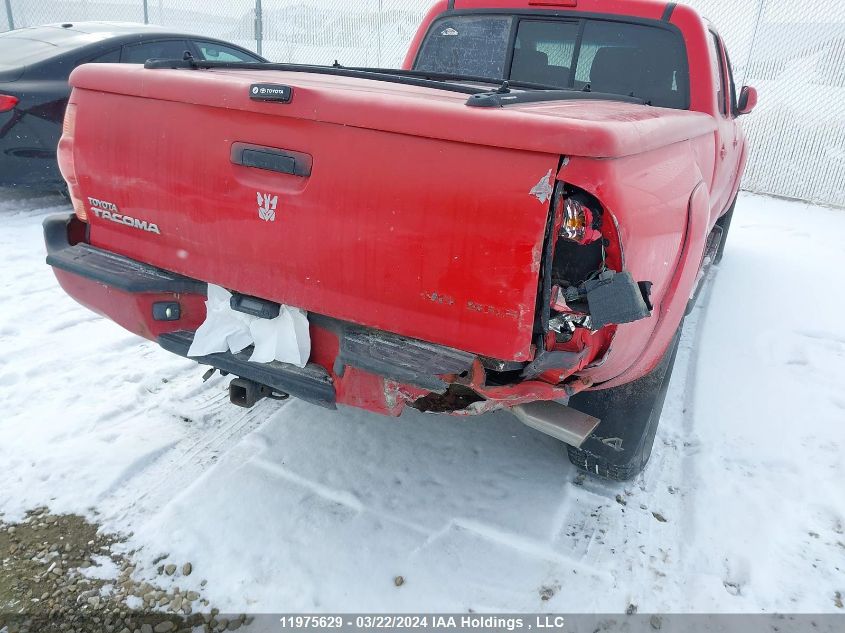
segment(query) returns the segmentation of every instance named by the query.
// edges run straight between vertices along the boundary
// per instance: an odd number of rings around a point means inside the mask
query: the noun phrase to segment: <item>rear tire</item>
[[[567,447],[570,462],[578,468],[594,476],[615,481],[627,481],[639,474],[645,467],[650,458],[677,351],[682,328],[681,324],[660,362],[649,374],[631,383],[604,390],[583,392],[572,397],[569,402],[570,407],[598,418],[601,422],[592,435],[582,444],[581,448]]]

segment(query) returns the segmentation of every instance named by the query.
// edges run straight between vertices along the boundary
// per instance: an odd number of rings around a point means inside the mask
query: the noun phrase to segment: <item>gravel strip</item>
[[[98,526],[77,515],[53,515],[44,507],[29,512],[24,520],[17,524],[6,523],[0,517],[0,631],[11,633],[182,633],[201,631],[212,633],[239,630],[253,622],[247,615],[224,616],[196,591],[184,591],[175,586],[168,589],[133,579],[135,568],[130,554],[114,552],[113,546],[124,541],[119,536],[98,532]],[[169,579],[190,575],[195,570],[190,562],[177,563],[166,561],[166,555],[159,559],[159,572]],[[118,571],[117,577],[106,578],[108,569],[113,564]]]

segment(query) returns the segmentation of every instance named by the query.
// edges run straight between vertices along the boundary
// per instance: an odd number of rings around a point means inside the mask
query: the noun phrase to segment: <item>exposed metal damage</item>
[[[543,204],[547,203],[552,197],[554,190],[552,183],[553,181],[552,176],[552,172],[551,168],[529,192],[533,196],[537,198]]]

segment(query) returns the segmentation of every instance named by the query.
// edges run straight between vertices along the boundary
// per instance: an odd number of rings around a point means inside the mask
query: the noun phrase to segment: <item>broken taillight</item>
[[[567,197],[564,201],[562,224],[559,237],[582,244],[589,244],[601,238],[601,232],[595,227],[596,217],[589,207],[574,197]]]
[[[555,203],[557,236],[547,283],[549,304],[548,329],[555,332],[554,344],[567,344],[579,328],[595,332],[607,326],[627,323],[648,317],[652,311],[648,296],[650,284],[646,282],[637,283],[630,273],[624,270],[618,233],[609,212],[594,195],[571,185],[559,186]]]
[[[12,110],[19,102],[19,98],[11,95],[6,95],[0,94],[0,112],[6,112]]]
[[[72,103],[67,106],[63,122],[62,133],[58,146],[57,157],[60,171],[67,185],[74,212],[80,221],[87,222],[87,212],[83,201],[80,195],[78,181],[75,170],[73,151],[73,145],[76,123],[76,105]]]

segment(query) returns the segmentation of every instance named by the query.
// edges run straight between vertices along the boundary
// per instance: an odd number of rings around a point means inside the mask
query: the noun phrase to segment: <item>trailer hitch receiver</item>
[[[237,378],[232,380],[229,386],[229,394],[231,403],[244,408],[252,408],[256,403],[265,398],[280,400],[288,399],[289,394],[273,390],[271,388],[251,380],[241,378]]]

